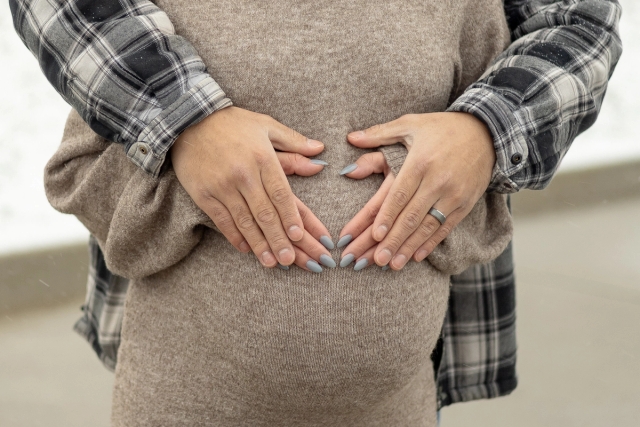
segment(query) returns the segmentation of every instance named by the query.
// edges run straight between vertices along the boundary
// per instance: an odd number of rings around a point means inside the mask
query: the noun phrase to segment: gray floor
[[[637,331],[640,319],[640,199],[544,215],[519,217],[516,203],[516,254],[518,278],[519,387],[510,397],[458,405],[443,410],[442,426],[599,426],[638,426],[640,417],[640,335]],[[0,426],[20,427],[25,426],[107,426],[112,375],[102,368],[87,346],[69,329],[78,315],[78,303],[34,312],[24,312],[0,319]]]

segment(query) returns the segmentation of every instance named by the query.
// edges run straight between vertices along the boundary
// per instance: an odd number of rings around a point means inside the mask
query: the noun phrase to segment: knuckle
[[[428,221],[424,221],[426,222],[422,222],[418,230],[420,235],[424,238],[431,236],[434,232],[436,228],[435,224],[432,223],[434,222]]]
[[[397,207],[403,207],[408,203],[409,199],[409,194],[405,191],[407,190],[399,189],[392,194],[391,198],[391,202]]]
[[[289,202],[291,199],[291,194],[286,188],[280,187],[278,188],[277,188],[272,191],[270,196],[272,201],[278,204],[283,204]]]
[[[417,228],[421,222],[422,220],[418,212],[412,211],[406,214],[404,218],[403,223],[404,227],[408,230],[413,230]]]
[[[259,222],[263,223],[264,224],[269,224],[273,223],[276,217],[274,210],[269,207],[262,207],[257,210],[257,214],[256,216]]]
[[[402,240],[401,236],[398,235],[394,235],[389,237],[387,243],[387,247],[391,249],[392,253],[393,252],[398,248],[399,248],[404,241]]]
[[[239,216],[238,215],[237,220],[238,228],[243,231],[247,231],[252,230],[255,224],[254,218],[247,214],[243,214]]]
[[[236,164],[231,168],[231,172],[229,178],[229,182],[234,182],[246,184],[250,181],[250,172],[244,165],[240,165]]]
[[[380,133],[380,132],[382,129],[382,125],[380,124],[375,124],[375,125],[367,129],[366,130],[365,132],[369,134],[373,134],[374,135]]]

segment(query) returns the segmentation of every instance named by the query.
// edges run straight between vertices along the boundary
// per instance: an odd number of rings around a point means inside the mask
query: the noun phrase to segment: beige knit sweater
[[[485,195],[470,214],[423,263],[411,262],[399,273],[370,267],[358,272],[350,268],[329,269],[318,275],[294,268],[288,271],[263,268],[253,256],[237,252],[189,198],[170,169],[155,180],[127,161],[121,147],[99,138],[72,112],[60,148],[45,169],[46,193],[55,209],[76,215],[98,239],[111,270],[133,280],[127,299],[113,401],[113,426],[435,426],[435,387],[430,357],[446,312],[450,275],[497,257],[509,242],[513,228],[503,195]],[[290,177],[291,189],[322,220],[334,237],[380,186],[382,176],[355,182],[336,173],[364,152],[346,143],[346,133],[391,120],[404,114],[441,111],[464,89],[509,42],[501,0],[339,1],[164,0],[156,2],[169,14],[179,32],[196,46],[212,74],[237,106],[269,115],[309,137],[323,141],[327,147],[321,157],[332,165],[314,177]],[[403,161],[405,148],[398,146],[383,150],[396,173]]]

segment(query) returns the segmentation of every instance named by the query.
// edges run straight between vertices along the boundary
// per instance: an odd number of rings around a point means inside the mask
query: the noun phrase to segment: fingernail
[[[354,261],[355,257],[353,254],[347,254],[341,259],[340,263],[340,267],[345,267],[349,265],[350,263]]]
[[[368,260],[365,258],[366,259],[362,259],[357,262],[354,267],[354,270],[357,271],[364,269],[368,264]]]
[[[321,236],[319,240],[322,245],[327,249],[330,250],[334,249],[335,245],[334,244],[329,236],[324,235],[322,236]]]
[[[376,263],[380,265],[380,264],[384,265],[388,264],[390,260],[392,255],[389,249],[383,249],[376,257]]]
[[[397,268],[402,268],[407,263],[407,259],[405,255],[401,254],[397,254],[393,259],[394,266]]]
[[[267,251],[266,251],[262,253],[261,258],[262,260],[264,265],[269,265],[273,264],[276,260],[274,256],[271,252]]]
[[[381,267],[381,270],[384,271],[388,270],[390,268],[389,265],[385,265]]]
[[[357,131],[350,133],[349,136],[356,139],[361,137],[365,135],[366,134],[362,131]]]
[[[336,247],[341,248],[345,246],[350,243],[352,239],[352,235],[348,234],[339,239],[339,240]]]
[[[280,259],[284,261],[287,256],[293,252],[288,248],[285,248],[279,251],[279,255]]]
[[[358,165],[354,163],[347,166],[341,170],[340,175],[344,175],[352,172],[357,169]]]
[[[313,260],[309,260],[308,262],[307,260],[306,266],[308,269],[315,273],[320,273],[323,271],[321,266],[315,261]]]
[[[426,250],[425,249],[421,249],[417,254],[416,257],[418,262],[424,260],[428,254]]]
[[[310,160],[310,163],[317,165],[326,166],[330,165],[325,161],[317,159],[312,159],[314,160]]]
[[[291,239],[291,240],[296,241],[300,240],[303,236],[303,231],[296,225],[294,225],[289,228],[289,230],[288,234]]]
[[[289,270],[289,266],[283,265],[279,263],[278,263],[277,267],[283,270],[287,271]]]
[[[240,243],[239,247],[241,251],[246,253],[250,251],[250,247],[246,241],[244,241]]]
[[[375,240],[380,241],[385,237],[388,231],[388,229],[385,225],[381,225],[376,229],[374,237]]]
[[[307,145],[312,148],[320,148],[324,146],[325,145],[321,142],[316,140],[311,139],[307,139]]]
[[[320,257],[320,261],[323,265],[328,267],[330,268],[334,268],[336,267],[336,263],[335,262],[329,255],[323,254]]]

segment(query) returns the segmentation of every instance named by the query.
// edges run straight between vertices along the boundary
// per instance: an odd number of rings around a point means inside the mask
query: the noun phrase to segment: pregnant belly
[[[312,410],[352,411],[356,408],[371,408],[403,389],[430,366],[429,358],[440,331],[447,304],[449,280],[426,263],[413,263],[403,271],[383,273],[377,267],[355,272],[351,269],[335,269],[316,275],[297,269],[287,271],[263,269],[252,257],[239,253],[215,233],[210,233],[189,258],[173,268],[134,285],[128,297],[120,358],[124,371],[147,372],[161,384],[188,377],[188,385],[208,397],[207,404],[242,401],[274,410]]]

